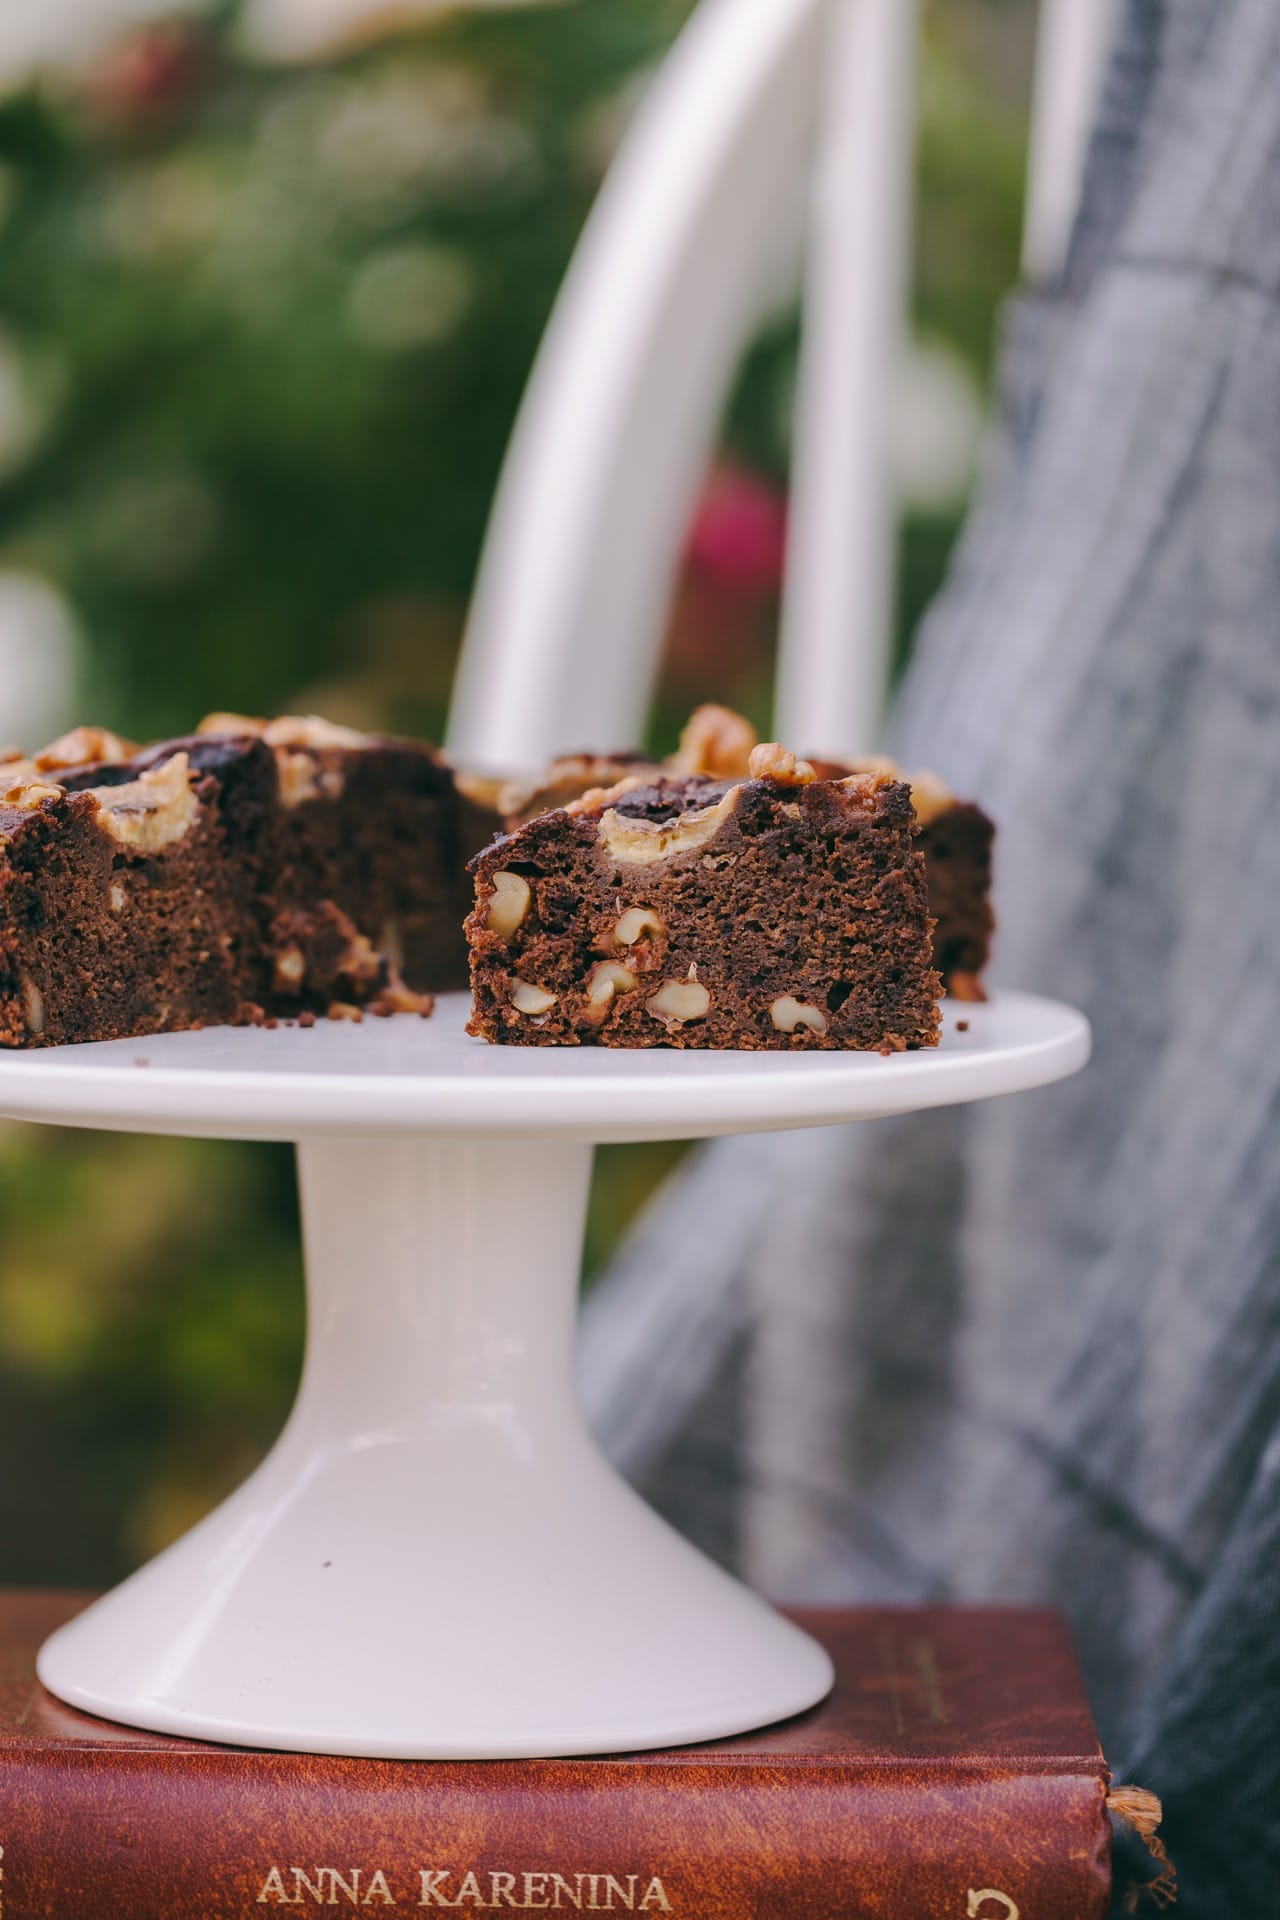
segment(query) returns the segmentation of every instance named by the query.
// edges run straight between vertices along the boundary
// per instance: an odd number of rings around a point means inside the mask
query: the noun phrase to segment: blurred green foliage
[[[570,7],[452,14],[419,40],[391,39],[337,63],[273,71],[238,58],[227,12],[175,31],[171,50],[72,94],[25,93],[0,110],[0,148],[8,205],[0,243],[0,313],[11,350],[26,360],[48,417],[30,455],[0,481],[0,536],[7,556],[48,573],[66,588],[92,637],[87,709],[138,738],[177,731],[210,707],[268,712],[306,692],[365,717],[439,735],[457,632],[498,463],[538,337],[599,175],[597,116],[639,68],[659,55],[684,9],[661,0],[582,0]]]
[[[141,738],[186,729],[203,710],[321,710],[340,720],[438,736],[496,470],[540,332],[587,209],[639,86],[689,11],[689,0],[566,0],[566,4],[448,12],[433,25],[297,68],[254,64],[239,53],[229,6],[133,34],[87,74],[43,80],[0,100],[0,399],[0,566],[41,574],[66,596],[87,639],[80,715]],[[0,1142],[0,1580],[102,1582],[157,1548],[243,1475],[277,1430],[296,1380],[302,1319],[292,1159],[287,1150],[7,1128]],[[995,303],[1016,275],[1029,8],[1018,0],[933,0],[922,45],[916,331],[945,347],[976,394],[986,386]],[[725,696],[766,720],[776,597],[686,572],[675,603],[653,738],[665,746],[694,699]],[[796,323],[781,315],[748,355],[724,427],[724,460],[780,490],[784,486]],[[586,1271],[596,1272],[679,1148],[603,1151],[587,1226]],[[904,639],[941,575],[961,510],[958,496],[903,514],[900,627]]]

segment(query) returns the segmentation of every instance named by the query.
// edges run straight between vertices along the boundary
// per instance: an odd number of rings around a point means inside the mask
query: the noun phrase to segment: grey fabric
[[[775,1594],[802,1597],[1054,1601],[1071,1616],[1108,1755],[1165,1798],[1187,1916],[1274,1919],[1280,1903],[1280,818],[1280,9],[1273,0],[1127,0],[1090,155],[1082,213],[1061,285],[1013,305],[1005,326],[1001,425],[948,586],[927,622],[895,715],[893,744],[908,765],[932,765],[999,819],[997,978],[1079,1004],[1095,1024],[1095,1060],[1077,1079],[1035,1094],[860,1128],[721,1142],[702,1150],[658,1201],[585,1315],[582,1374],[591,1417],[626,1471],[680,1524]]]

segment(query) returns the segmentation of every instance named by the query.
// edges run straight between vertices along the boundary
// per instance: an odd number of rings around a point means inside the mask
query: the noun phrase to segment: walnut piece
[[[21,978],[21,985],[29,1030],[36,1035],[43,1033],[46,1023],[45,1006],[43,996],[39,988],[29,975],[23,974]]]
[[[41,773],[84,765],[125,761],[138,751],[136,746],[109,730],[97,727],[81,726],[62,735],[35,755],[33,764]]]
[[[393,967],[388,981],[370,1004],[370,1011],[380,1017],[398,1013],[414,1014],[421,1018],[429,1017],[434,1008],[434,996],[409,988],[403,980],[397,968]]]
[[[839,780],[837,784],[848,803],[867,813],[874,813],[880,805],[880,796],[885,789],[900,782],[900,776],[881,771],[854,772]]]
[[[929,772],[909,776],[912,802],[918,823],[922,828],[955,805],[953,793],[939,777]]]
[[[980,974],[971,970],[953,969],[947,981],[947,992],[950,998],[958,1002],[971,1003],[980,1003],[986,1001],[987,994]]]
[[[226,711],[216,711],[204,716],[195,731],[200,735],[231,736],[262,736],[268,723],[264,719]]]
[[[652,774],[627,773],[607,786],[594,785],[581,792],[578,797],[565,803],[563,810],[570,815],[577,815],[593,812],[612,803],[635,789],[651,784],[653,778]]]
[[[828,1023],[825,1014],[814,1004],[802,1002],[790,995],[783,995],[773,1000],[770,1006],[770,1017],[775,1028],[782,1032],[791,1033],[802,1027],[808,1028],[820,1034],[826,1033]]]
[[[127,898],[125,889],[122,883],[117,880],[111,883],[109,889],[109,900],[111,911],[118,914],[124,910]]]
[[[308,801],[319,799],[338,800],[345,789],[345,774],[341,768],[321,765],[314,755],[304,751],[286,748],[277,750],[276,757],[282,805],[290,809]]]
[[[757,742],[756,731],[743,716],[722,706],[709,703],[697,708],[681,733],[677,750],[667,763],[672,770],[684,774],[705,773],[721,777],[744,777],[748,770],[749,757]]]
[[[334,969],[337,975],[357,986],[364,986],[379,981],[383,972],[383,957],[366,935],[354,931]]]
[[[231,712],[214,712],[204,717],[197,730],[201,734],[260,737],[276,751],[281,801],[288,809],[315,798],[339,799],[345,787],[345,775],[340,767],[321,766],[313,755],[326,749],[360,750],[371,745],[371,736],[314,715],[284,715],[270,721]]]
[[[141,774],[136,780],[115,787],[103,786],[88,790],[97,807],[97,823],[119,843],[146,852],[156,852],[184,837],[198,816],[199,804],[191,783],[188,755],[180,751],[157,767]]]
[[[276,991],[294,993],[300,992],[304,981],[306,969],[305,956],[300,946],[294,942],[278,951],[274,959],[273,984]]]
[[[645,1002],[646,1011],[670,1026],[679,1025],[704,1018],[710,1007],[710,993],[695,977],[682,981],[669,981]]]
[[[479,809],[488,813],[500,813],[504,811],[501,805],[501,797],[508,783],[500,776],[482,774],[455,767],[451,769],[455,787],[462,797]]]
[[[321,750],[327,748],[362,749],[371,745],[371,736],[348,727],[337,724],[315,715],[287,715],[268,722],[261,729],[263,738],[273,747],[298,748]]]
[[[858,774],[878,774],[892,781],[904,781],[911,787],[911,796],[918,823],[923,828],[955,804],[955,795],[939,776],[929,771],[913,774],[904,774],[894,759],[885,755],[865,755],[853,762],[849,770]]]
[[[32,762],[18,762],[4,768],[0,780],[0,798],[6,806],[32,810],[47,800],[61,798],[66,790],[60,785],[41,780],[36,776]]]
[[[794,753],[777,743],[761,743],[751,751],[748,763],[749,777],[759,780],[769,780],[780,785],[806,785],[818,778],[810,762],[797,759]]]
[[[486,921],[487,929],[503,939],[508,939],[522,923],[528,911],[531,899],[531,889],[527,879],[513,872],[504,870],[492,875],[493,893],[489,906]]]
[[[377,946],[394,974],[402,973],[405,961],[405,955],[403,933],[399,920],[394,916],[386,916],[378,931]]]
[[[587,988],[588,1016],[602,1019],[617,994],[633,991],[637,985],[637,976],[628,968],[614,961],[602,961],[593,969]]]
[[[734,785],[713,805],[691,811],[665,822],[623,816],[611,807],[602,814],[596,835],[602,850],[619,864],[638,865],[651,864],[690,852],[713,838],[736,808],[741,789]]]
[[[550,810],[565,807],[580,812],[583,799],[590,795],[593,806],[624,779],[634,783],[659,776],[660,768],[643,762],[640,756],[627,753],[609,754],[575,753],[561,756],[533,776],[507,779],[498,787],[497,804],[509,831]]]
[[[533,1016],[544,1014],[558,1002],[558,995],[534,984],[516,978],[510,996],[511,1004],[522,1014]]]
[[[663,936],[666,930],[659,914],[651,908],[636,906],[625,910],[615,925],[612,936],[614,944],[626,947],[635,946],[648,932],[657,938]]]

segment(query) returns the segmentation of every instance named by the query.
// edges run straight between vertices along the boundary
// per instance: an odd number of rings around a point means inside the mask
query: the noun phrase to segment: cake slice
[[[0,1046],[32,1046],[325,1013],[428,1011],[432,991],[466,984],[466,949],[461,926],[471,894],[464,863],[494,825],[465,799],[440,755],[427,746],[353,733],[312,718],[260,722],[214,715],[198,733],[140,750],[101,729],[79,728],[31,758],[0,764]]]
[[[210,784],[179,750],[108,785],[68,780],[56,762],[57,745],[36,760],[0,766],[0,1045],[44,1045],[239,1020],[246,1016],[240,966],[246,912],[224,852],[224,830]]]
[[[959,800],[935,774],[902,774],[890,758],[877,757],[853,762],[812,762],[819,773],[836,778],[854,771],[879,772],[908,781],[919,828],[919,843],[925,865],[930,913],[934,917],[933,958],[947,994],[958,1001],[981,1002],[987,997],[982,975],[989,960],[995,921],[991,900],[994,823],[976,802]]]
[[[705,774],[633,774],[612,788],[536,816],[475,857],[476,906],[468,921],[473,993],[470,1033],[505,1044],[709,1047],[771,1050],[865,1048],[891,1051],[937,1044],[939,982],[932,964],[926,889],[909,789],[882,774],[825,779],[776,745],[753,750],[745,780],[715,779]]]
[[[884,772],[910,785],[924,855],[930,913],[935,921],[933,957],[945,991],[958,1000],[985,1000],[982,975],[990,955],[994,921],[991,901],[993,822],[975,802],[958,800],[935,774],[904,775],[890,759],[880,757],[852,762],[810,760],[822,777],[839,778],[854,772]],[[509,830],[550,808],[565,805],[593,787],[605,787],[629,775],[705,774],[720,778],[744,777],[757,737],[748,720],[729,709],[710,704],[697,708],[683,731],[677,752],[663,763],[629,752],[568,754],[555,761],[533,780],[507,783],[498,790],[497,803]]]
[[[991,896],[994,822],[976,802],[957,799],[940,781],[913,775],[909,781],[920,831],[920,846],[925,865],[929,910],[934,919],[933,959],[947,994],[957,1001],[980,1002],[988,998],[982,976],[990,958],[995,922]]]
[[[462,926],[472,898],[466,863],[499,822],[466,798],[441,754],[423,743],[362,733],[312,717],[289,716],[268,722],[220,713],[200,723],[198,757],[216,760],[221,747],[233,759],[258,740],[274,760],[277,796],[265,821],[246,820],[245,855],[253,867],[267,976],[257,978],[254,997],[276,1012],[367,998],[392,979],[419,993],[461,988],[467,985],[467,955]],[[352,939],[361,943],[354,965],[348,950]]]

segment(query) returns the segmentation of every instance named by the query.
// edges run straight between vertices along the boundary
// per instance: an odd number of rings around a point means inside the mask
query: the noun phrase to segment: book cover
[[[386,1762],[230,1749],[141,1732],[81,1715],[47,1694],[34,1678],[34,1654],[44,1636],[84,1604],[85,1596],[15,1592],[0,1599],[0,1920],[225,1920],[283,1909],[674,1914],[689,1920],[801,1920],[1101,1920],[1110,1894],[1109,1778],[1063,1623],[1049,1612],[993,1609],[807,1610],[793,1615],[830,1648],[838,1672],[834,1693],[818,1708],[776,1727],[703,1746],[602,1758],[508,1762]]]

